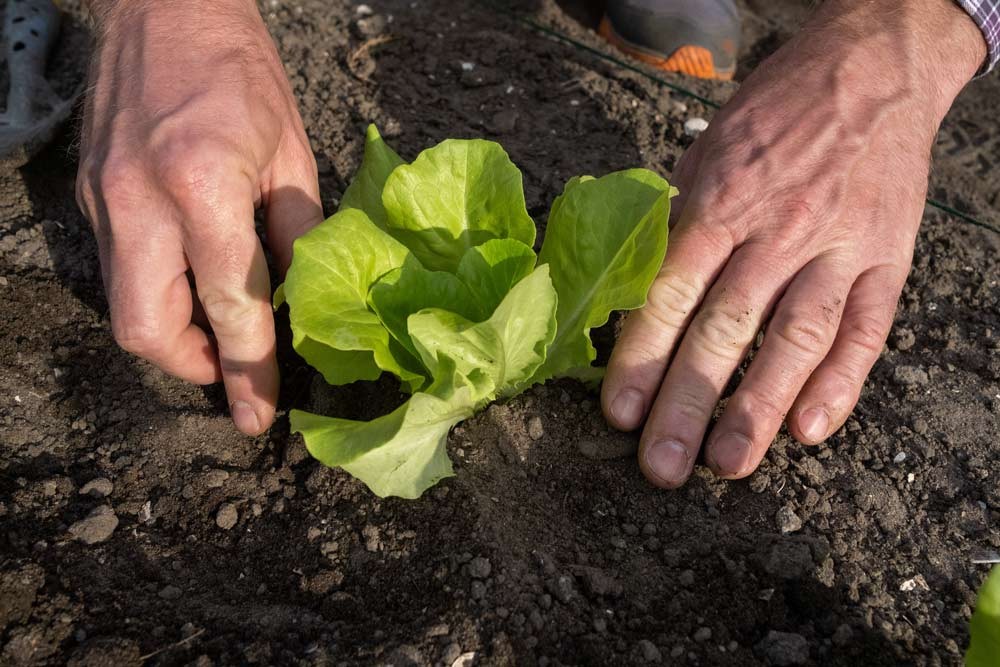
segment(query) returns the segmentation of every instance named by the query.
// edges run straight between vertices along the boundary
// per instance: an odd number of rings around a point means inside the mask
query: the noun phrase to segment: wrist
[[[957,95],[980,68],[988,51],[982,33],[968,14],[953,0],[826,0],[804,31],[805,42],[827,52],[841,62],[839,82],[861,94],[880,96],[891,92],[896,102],[910,101],[910,111],[926,118],[935,131]]]
[[[209,3],[202,0],[85,0],[85,4],[89,11],[99,39],[116,30],[126,30],[136,22],[154,16],[174,17],[168,20],[175,20],[191,22],[203,17],[242,15],[249,15],[260,19],[255,0],[213,0]]]

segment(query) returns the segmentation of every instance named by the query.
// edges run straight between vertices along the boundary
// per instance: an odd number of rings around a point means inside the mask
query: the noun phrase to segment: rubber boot
[[[738,11],[733,0],[609,0],[599,31],[601,35],[618,48],[633,57],[663,70],[677,72],[701,78],[729,80],[734,76],[741,25]]]

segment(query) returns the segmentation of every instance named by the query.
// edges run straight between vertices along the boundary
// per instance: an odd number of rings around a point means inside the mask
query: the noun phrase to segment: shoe
[[[741,27],[738,11],[733,0],[609,0],[605,15],[600,24],[599,33],[615,47],[636,59],[663,70],[682,73],[699,78],[727,80],[732,79],[736,69],[736,57]]]

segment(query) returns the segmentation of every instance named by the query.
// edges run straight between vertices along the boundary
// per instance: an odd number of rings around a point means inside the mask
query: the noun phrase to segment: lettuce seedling
[[[385,372],[395,375],[411,397],[397,410],[366,423],[291,411],[292,430],[303,434],[309,453],[326,465],[343,467],[378,495],[412,498],[454,472],[444,446],[451,427],[497,399],[510,397],[535,384],[561,375],[596,381],[600,376],[589,330],[606,323],[612,310],[640,308],[664,257],[671,197],[677,192],[662,178],[647,170],[633,169],[598,177],[573,177],[552,206],[539,256],[534,251],[536,228],[526,209],[521,173],[498,144],[481,140],[446,140],[406,164],[370,126],[361,167],[344,195],[339,212],[297,240],[286,280],[275,295],[275,304],[288,303],[294,349],[332,385],[375,379]]]
[[[966,667],[995,667],[1000,659],[1000,566],[993,568],[979,593],[975,610],[970,623],[970,645],[965,657]]]

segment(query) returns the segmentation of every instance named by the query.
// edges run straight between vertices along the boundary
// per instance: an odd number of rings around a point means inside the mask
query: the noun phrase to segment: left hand
[[[706,442],[705,462],[721,478],[743,478],[757,468],[785,418],[791,433],[802,443],[817,444],[837,430],[849,416],[888,334],[899,295],[907,277],[926,192],[930,150],[937,128],[956,95],[984,60],[985,44],[978,27],[950,0],[826,0],[811,23],[754,73],[683,158],[673,177],[681,192],[665,262],[643,308],[629,316],[611,360],[601,396],[605,414],[614,427],[630,431],[645,423],[640,445],[640,467],[653,484],[673,489],[688,480],[720,396],[766,322],[765,340]]]

